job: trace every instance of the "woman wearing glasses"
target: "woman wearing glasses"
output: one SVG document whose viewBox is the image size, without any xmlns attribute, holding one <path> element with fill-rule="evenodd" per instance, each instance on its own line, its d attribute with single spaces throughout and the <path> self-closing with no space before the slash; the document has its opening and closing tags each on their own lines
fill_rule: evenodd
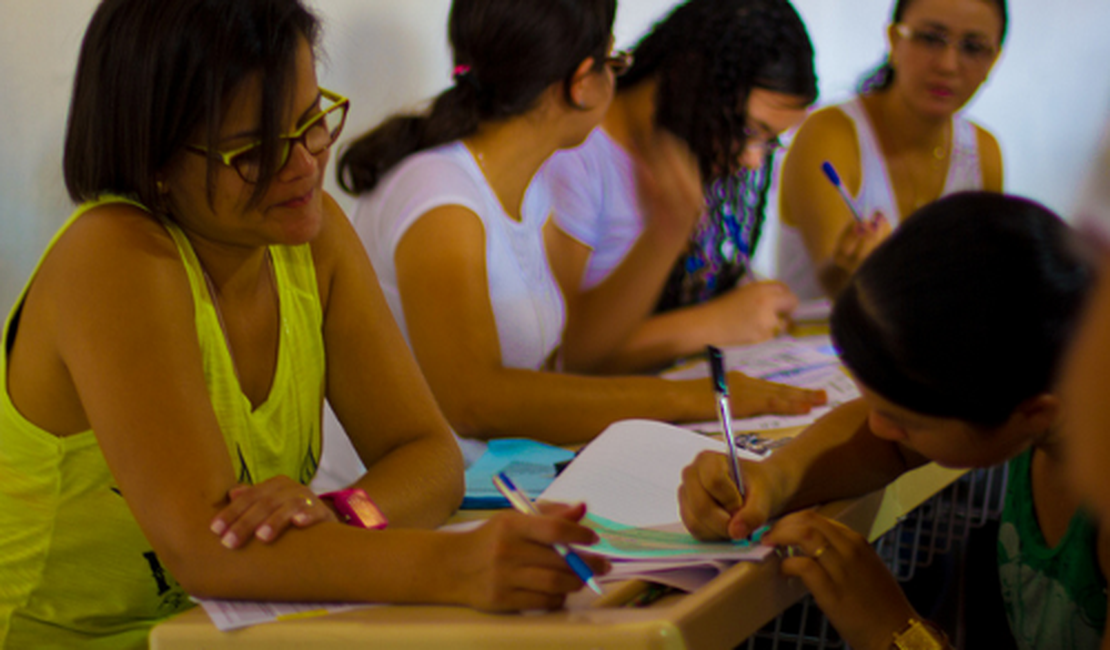
<svg viewBox="0 0 1110 650">
<path fill-rule="evenodd" d="M 321 188 L 330 149 L 344 121 L 347 100 L 318 87 L 315 68 L 318 21 L 296 0 L 103 0 L 87 28 L 78 65 L 65 148 L 66 187 L 81 206 L 52 242 L 5 325 L 0 377 L 0 647 L 145 647 L 151 625 L 191 606 L 189 595 L 241 599 L 459 603 L 490 609 L 553 608 L 582 584 L 550 544 L 592 542 L 594 534 L 575 522 L 583 508 L 554 507 L 543 517 L 503 514 L 473 532 L 452 535 L 422 529 L 442 524 L 462 497 L 462 464 L 457 445 L 389 314 L 368 260 L 345 216 Z M 320 500 L 307 490 L 321 455 L 321 409 L 329 400 L 368 469 L 350 488 Z M 586 558 L 596 572 L 605 563 Z"/>
<path fill-rule="evenodd" d="M 807 118 L 794 140 L 783 167 L 780 208 L 783 225 L 779 241 L 778 276 L 802 298 L 837 295 L 853 271 L 905 216 L 942 196 L 963 190 L 1001 191 L 1004 182 L 999 146 L 991 134 L 957 114 L 988 77 L 1004 40 L 1007 24 L 1006 0 L 898 0 L 888 32 L 890 49 L 886 63 L 861 86 L 861 94 L 847 103 L 819 110 Z M 858 222 L 821 168 L 825 161 L 832 163 L 862 220 Z"/>
<path fill-rule="evenodd" d="M 636 47 L 631 68 L 618 79 L 616 96 L 602 123 L 580 148 L 556 155 L 546 168 L 555 192 L 556 220 L 547 229 L 548 255 L 567 300 L 567 326 L 562 353 L 566 368 L 590 372 L 641 371 L 654 369 L 703 350 L 706 344 L 729 345 L 760 342 L 783 330 L 798 301 L 781 282 L 749 281 L 749 261 L 759 240 L 777 135 L 800 122 L 817 95 L 812 48 L 804 25 L 787 0 L 689 0 L 661 22 Z"/>
<path fill-rule="evenodd" d="M 513 0 L 455 0 L 448 28 L 456 65 L 454 85 L 439 95 L 426 115 L 393 117 L 354 143 L 340 158 L 340 183 L 359 197 L 354 220 L 392 308 L 438 401 L 457 433 L 466 438 L 529 437 L 559 444 L 588 440 L 616 420 L 638 416 L 673 421 L 713 419 L 713 391 L 705 381 L 673 382 L 654 377 L 596 378 L 551 372 L 564 325 L 563 301 L 545 257 L 542 229 L 551 213 L 551 196 L 539 168 L 555 151 L 579 145 L 603 117 L 613 96 L 615 58 L 610 56 L 615 0 L 581 0 L 555 3 Z M 736 412 L 805 411 L 814 400 L 812 393 L 752 380 L 733 392 Z"/>
</svg>

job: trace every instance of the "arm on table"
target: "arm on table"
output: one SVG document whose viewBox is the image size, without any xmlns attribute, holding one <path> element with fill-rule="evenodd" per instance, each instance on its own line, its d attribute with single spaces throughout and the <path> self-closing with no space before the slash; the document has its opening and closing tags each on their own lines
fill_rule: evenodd
<svg viewBox="0 0 1110 650">
<path fill-rule="evenodd" d="M 705 211 L 705 199 L 696 161 L 679 139 L 663 132 L 654 146 L 636 155 L 637 187 L 645 227 L 621 263 L 601 283 L 583 290 L 582 277 L 593 249 L 550 222 L 545 232 L 548 257 L 566 299 L 568 317 L 562 352 L 565 369 L 572 371 L 613 374 L 654 371 L 684 357 L 703 351 L 707 344 L 726 346 L 754 343 L 765 340 L 782 330 L 797 301 L 786 286 L 777 282 L 760 282 L 744 285 L 712 301 L 656 315 L 653 311 L 676 261 L 687 245 L 691 230 Z M 574 215 L 576 221 L 598 222 L 603 215 L 595 214 L 600 209 L 587 190 L 572 182 L 560 183 L 557 172 L 553 180 L 558 192 L 557 208 L 562 211 L 594 212 Z"/>
<path fill-rule="evenodd" d="M 450 423 L 461 436 L 487 438 L 524 435 L 559 445 L 591 439 L 614 421 L 635 416 L 670 421 L 711 420 L 715 415 L 713 393 L 708 380 L 670 381 L 653 377 L 590 377 L 503 367 L 489 292 L 485 260 L 485 236 L 481 220 L 469 210 L 455 205 L 437 208 L 419 217 L 399 241 L 395 255 L 398 283 L 410 339 L 418 361 Z M 749 379 L 737 374 L 731 375 L 735 413 L 765 412 L 770 409 L 804 413 L 820 399 L 811 392 Z"/>
<path fill-rule="evenodd" d="M 439 526 L 461 503 L 463 489 L 461 452 L 389 310 L 372 267 L 352 226 L 340 213 L 334 225 L 313 243 L 314 249 L 332 248 L 335 252 L 324 258 L 333 261 L 332 269 L 318 275 L 325 313 L 324 334 L 328 367 L 327 386 L 328 399 L 368 472 L 354 484 L 366 491 L 394 525 Z"/>
<path fill-rule="evenodd" d="M 679 497 L 683 521 L 692 534 L 701 539 L 745 538 L 771 518 L 819 503 L 865 494 L 886 485 L 905 472 L 925 463 L 925 459 L 898 444 L 876 437 L 868 426 L 868 407 L 860 399 L 834 409 L 766 460 L 758 463 L 744 463 L 743 472 L 748 492 L 747 500 L 743 501 L 729 476 L 726 455 L 704 451 L 684 471 Z"/>
<path fill-rule="evenodd" d="M 631 155 L 636 176 L 634 180 L 643 230 L 619 264 L 602 282 L 588 289 L 582 289 L 582 280 L 592 249 L 588 243 L 579 240 L 552 221 L 545 227 L 545 243 L 550 264 L 567 302 L 567 322 L 562 349 L 564 365 L 570 371 L 593 372 L 603 369 L 610 358 L 626 345 L 627 340 L 651 315 L 666 280 L 675 262 L 686 246 L 691 231 L 705 210 L 705 201 L 696 159 L 681 140 L 665 131 L 660 133 Z M 586 231 L 594 230 L 604 219 L 600 197 L 606 189 L 582 181 L 589 176 L 579 159 L 567 158 L 552 166 L 548 172 L 554 190 L 556 209 L 562 219 L 590 225 Z M 634 371 L 662 365 L 650 359 Z"/>
<path fill-rule="evenodd" d="M 71 374 L 74 387 L 121 493 L 161 561 L 191 594 L 218 598 L 403 602 L 454 602 L 501 610 L 555 606 L 566 592 L 581 585 L 549 543 L 589 543 L 593 534 L 573 522 L 580 514 L 569 509 L 538 518 L 507 516 L 474 532 L 456 535 L 414 530 L 367 531 L 330 522 L 288 532 L 272 544 L 251 544 L 236 550 L 226 549 L 209 530 L 209 522 L 227 503 L 227 493 L 237 484 L 232 463 L 208 396 L 195 328 L 191 291 L 175 247 L 163 229 L 146 214 L 131 208 L 106 208 L 105 219 L 86 215 L 60 244 L 61 273 L 68 279 L 55 292 L 56 313 L 52 319 L 58 355 Z M 407 465 L 425 456 L 401 454 L 396 463 L 389 457 L 406 446 L 394 438 L 382 446 L 367 445 L 393 473 L 415 475 L 423 468 Z M 440 519 L 452 507 L 457 491 L 458 468 L 443 484 L 429 483 Z M 330 207 L 324 228 L 335 228 L 343 216 Z M 420 498 L 395 498 L 387 492 L 384 501 L 391 504 L 420 503 Z M 436 421 L 426 413 L 408 414 L 418 422 Z M 388 422 L 405 422 L 406 415 L 393 413 Z M 439 467 L 445 469 L 458 462 L 446 456 Z M 404 377 L 409 371 L 389 373 Z"/>
</svg>

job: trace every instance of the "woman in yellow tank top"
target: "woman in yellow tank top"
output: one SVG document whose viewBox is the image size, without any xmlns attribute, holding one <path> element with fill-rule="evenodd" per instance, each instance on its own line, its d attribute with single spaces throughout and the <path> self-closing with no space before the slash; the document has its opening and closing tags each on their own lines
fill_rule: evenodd
<svg viewBox="0 0 1110 650">
<path fill-rule="evenodd" d="M 592 542 L 594 533 L 576 523 L 582 507 L 552 507 L 543 518 L 504 514 L 474 532 L 453 536 L 426 530 L 443 522 L 462 497 L 462 466 L 456 443 L 395 326 L 361 245 L 338 206 L 321 188 L 325 165 L 346 116 L 347 100 L 317 86 L 314 51 L 319 23 L 297 0 L 102 0 L 85 35 L 78 67 L 66 141 L 65 176 L 70 195 L 82 206 L 51 243 L 5 324 L 0 360 L 0 647 L 143 647 L 152 624 L 189 606 L 188 595 L 248 599 L 461 603 L 488 609 L 554 607 L 581 584 L 549 544 Z M 323 400 L 329 400 L 369 471 L 352 486 L 364 490 L 391 522 L 383 531 L 341 525 L 334 510 L 307 489 L 319 459 Z"/>
</svg>

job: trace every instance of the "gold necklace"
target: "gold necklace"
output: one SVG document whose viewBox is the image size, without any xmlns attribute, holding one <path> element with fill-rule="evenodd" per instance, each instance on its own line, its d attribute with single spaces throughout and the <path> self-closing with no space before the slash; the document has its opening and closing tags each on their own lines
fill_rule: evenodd
<svg viewBox="0 0 1110 650">
<path fill-rule="evenodd" d="M 898 165 L 900 174 L 911 193 L 909 201 L 913 212 L 937 198 L 944 192 L 945 178 L 940 178 L 940 190 L 934 194 L 933 189 L 936 183 L 938 173 L 947 172 L 946 162 L 951 143 L 951 121 L 946 123 L 939 142 L 932 149 L 925 165 L 919 165 L 918 170 L 922 166 L 927 167 L 923 173 L 914 169 L 913 161 L 908 158 L 901 158 Z"/>
</svg>

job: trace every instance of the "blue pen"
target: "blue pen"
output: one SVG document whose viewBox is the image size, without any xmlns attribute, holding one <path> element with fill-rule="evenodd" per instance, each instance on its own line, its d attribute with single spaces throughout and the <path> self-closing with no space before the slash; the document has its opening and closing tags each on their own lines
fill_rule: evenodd
<svg viewBox="0 0 1110 650">
<path fill-rule="evenodd" d="M 865 220 L 858 210 L 853 199 L 848 194 L 841 181 L 840 177 L 831 163 L 826 161 L 821 164 L 822 171 L 834 186 L 852 213 L 857 222 L 863 224 Z"/>
<path fill-rule="evenodd" d="M 717 347 L 709 345 L 707 350 L 714 388 L 717 397 L 718 415 L 719 421 L 726 439 L 731 465 L 732 477 L 742 498 L 746 496 L 739 463 L 736 453 L 736 441 L 733 431 L 727 377 L 724 368 L 723 355 Z"/>
<path fill-rule="evenodd" d="M 540 514 L 527 494 L 518 488 L 503 471 L 493 477 L 493 482 L 496 487 L 517 511 L 524 514 L 535 515 Z M 599 595 L 603 593 L 594 576 L 592 571 L 579 555 L 565 545 L 555 543 L 554 548 L 566 561 L 577 576 Z"/>
</svg>

